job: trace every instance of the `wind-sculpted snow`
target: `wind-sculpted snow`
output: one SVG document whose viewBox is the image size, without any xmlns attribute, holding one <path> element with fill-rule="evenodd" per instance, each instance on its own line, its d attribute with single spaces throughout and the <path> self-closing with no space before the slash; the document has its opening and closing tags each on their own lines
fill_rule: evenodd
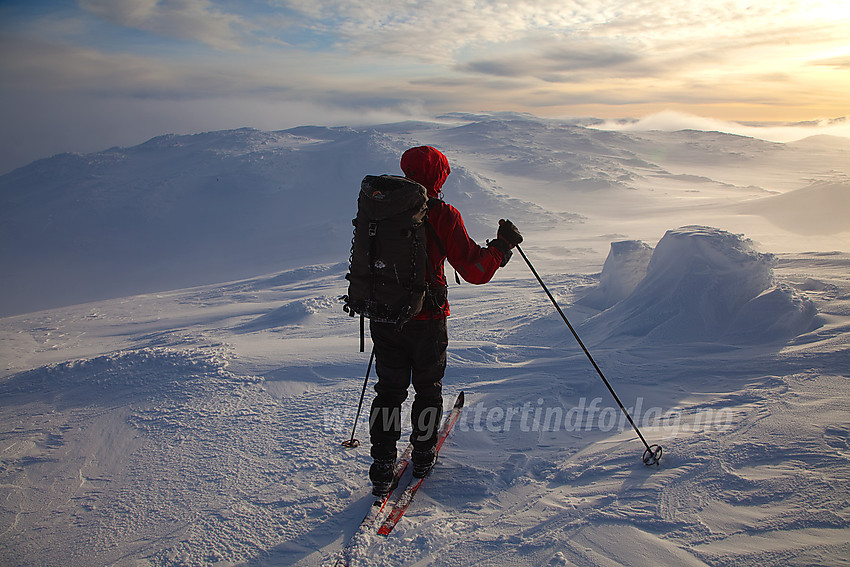
<svg viewBox="0 0 850 567">
<path fill-rule="evenodd" d="M 19 374 L 0 383 L 0 395 L 30 397 L 36 395 L 46 395 L 61 398 L 71 390 L 78 390 L 88 396 L 97 391 L 100 395 L 119 394 L 123 391 L 153 391 L 163 389 L 174 391 L 184 388 L 181 383 L 191 376 L 213 374 L 228 377 L 225 360 L 194 353 L 162 349 L 145 348 L 135 351 L 121 351 L 89 359 L 73 360 L 48 366 Z"/>
<path fill-rule="evenodd" d="M 668 343 L 701 341 L 766 342 L 788 339 L 809 330 L 816 312 L 815 304 L 788 285 L 776 285 L 773 270 L 776 261 L 773 255 L 756 251 L 748 240 L 739 235 L 712 228 L 689 226 L 667 232 L 657 245 L 645 270 L 645 275 L 629 294 L 611 307 L 587 321 L 584 326 L 596 341 L 623 335 Z M 646 248 L 635 247 L 628 260 L 617 260 L 613 248 L 608 273 L 603 269 L 601 286 L 606 283 L 608 288 L 631 285 L 634 275 L 642 272 Z M 634 266 L 633 273 L 622 268 L 629 264 Z"/>
<path fill-rule="evenodd" d="M 285 538 L 296 539 L 303 522 L 339 508 L 331 501 L 350 497 L 357 485 L 353 479 L 337 482 L 333 465 L 320 472 L 317 458 L 330 443 L 322 429 L 319 393 L 290 397 L 284 405 L 263 386 L 261 377 L 231 373 L 219 347 L 182 350 L 146 348 L 52 365 L 13 376 L 2 384 L 0 418 L 4 424 L 27 424 L 7 429 L 0 437 L 4 465 L 0 473 L 3 501 L 0 505 L 0 563 L 7 565 L 84 566 L 121 563 L 129 554 L 152 566 L 231 564 L 259 556 Z M 69 528 L 81 535 L 61 546 L 55 543 Z M 332 496 L 330 502 L 316 496 L 322 492 Z M 36 531 L 41 535 L 35 541 L 26 538 Z"/>
<path fill-rule="evenodd" d="M 580 304 L 603 310 L 617 303 L 629 295 L 645 276 L 653 251 L 652 247 L 641 241 L 620 241 L 611 243 L 611 248 L 603 266 L 598 285 L 579 300 Z"/>
<path fill-rule="evenodd" d="M 240 328 L 247 331 L 255 331 L 283 327 L 290 325 L 307 323 L 311 316 L 323 310 L 339 305 L 339 299 L 332 297 L 317 297 L 304 300 L 293 301 L 242 325 Z"/>
<path fill-rule="evenodd" d="M 450 366 L 444 381 L 448 399 L 463 388 L 469 402 L 416 504 L 389 538 L 368 538 L 355 564 L 393 566 L 412 564 L 496 565 L 723 564 L 834 564 L 847 554 L 850 451 L 846 419 L 849 258 L 839 253 L 786 256 L 781 262 L 754 251 L 741 237 L 706 228 L 677 229 L 646 276 L 679 266 L 681 253 L 698 251 L 707 273 L 748 274 L 742 281 L 775 283 L 776 294 L 805 289 L 822 310 L 823 325 L 771 350 L 758 347 L 681 349 L 675 341 L 654 340 L 649 350 L 614 337 L 592 350 L 647 439 L 666 448 L 660 467 L 641 465 L 642 446 L 571 338 L 564 339 L 562 324 L 534 327 L 552 308 L 529 275 L 517 270 L 484 287 L 452 285 Z M 12 373 L 0 382 L 0 564 L 74 567 L 117 564 L 156 567 L 240 565 L 319 565 L 332 556 L 368 508 L 368 422 L 363 412 L 356 434 L 365 444 L 355 451 L 340 447 L 350 434 L 369 353 L 358 353 L 358 326 L 333 299 L 345 283 L 342 265 L 303 267 L 239 282 L 118 300 L 3 319 L 0 334 L 3 357 L 29 349 L 30 361 L 58 356 L 62 361 Z M 542 274 L 571 313 L 586 275 Z M 789 312 L 770 290 L 756 296 L 769 316 Z M 632 243 L 624 247 L 641 255 L 645 247 Z M 682 302 L 682 311 L 700 306 L 700 301 Z M 631 263 L 619 257 L 615 274 Z"/>
</svg>

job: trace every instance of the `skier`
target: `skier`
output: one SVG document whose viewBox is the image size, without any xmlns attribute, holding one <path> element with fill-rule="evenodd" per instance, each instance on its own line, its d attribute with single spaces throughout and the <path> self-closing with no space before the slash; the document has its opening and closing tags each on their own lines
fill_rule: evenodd
<svg viewBox="0 0 850 567">
<path fill-rule="evenodd" d="M 413 445 L 412 462 L 413 476 L 420 479 L 428 474 L 436 461 L 436 440 L 442 413 L 442 380 L 446 366 L 446 352 L 448 341 L 446 319 L 450 315 L 444 266 L 446 259 L 467 282 L 477 284 L 489 283 L 498 268 L 506 265 L 512 254 L 512 248 L 523 241 L 521 234 L 510 221 L 500 220 L 496 238 L 483 247 L 476 244 L 467 234 L 463 220 L 458 210 L 440 199 L 442 186 L 450 172 L 448 158 L 431 146 L 418 146 L 404 152 L 400 165 L 405 177 L 421 184 L 427 189 L 429 198 L 427 248 L 430 287 L 422 311 L 400 329 L 393 323 L 370 321 L 370 328 L 374 349 L 378 381 L 375 387 L 376 394 L 370 412 L 371 455 L 374 460 L 369 472 L 375 496 L 384 496 L 391 488 L 395 460 L 397 456 L 396 444 L 401 435 L 401 404 L 406 400 L 411 380 L 415 391 L 411 414 L 413 432 L 410 439 Z"/>
</svg>

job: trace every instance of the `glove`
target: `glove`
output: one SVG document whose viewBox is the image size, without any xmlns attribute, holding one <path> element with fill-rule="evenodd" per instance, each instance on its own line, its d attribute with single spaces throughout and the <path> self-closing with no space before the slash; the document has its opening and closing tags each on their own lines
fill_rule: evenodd
<svg viewBox="0 0 850 567">
<path fill-rule="evenodd" d="M 497 238 L 501 239 L 507 242 L 511 248 L 523 242 L 523 238 L 516 226 L 509 220 L 501 219 L 499 222 L 499 227 L 497 233 Z"/>
<path fill-rule="evenodd" d="M 505 267 L 512 255 L 511 249 L 524 240 L 515 225 L 510 220 L 500 219 L 497 234 L 497 238 L 488 242 L 488 246 L 497 249 L 502 253 L 503 257 L 500 267 Z"/>
</svg>

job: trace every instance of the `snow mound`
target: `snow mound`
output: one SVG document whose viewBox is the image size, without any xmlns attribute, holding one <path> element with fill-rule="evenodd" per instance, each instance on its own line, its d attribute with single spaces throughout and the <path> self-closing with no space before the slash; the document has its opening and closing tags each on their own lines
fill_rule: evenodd
<svg viewBox="0 0 850 567">
<path fill-rule="evenodd" d="M 283 305 L 242 325 L 239 329 L 249 331 L 256 331 L 305 323 L 312 316 L 324 310 L 332 309 L 340 304 L 335 297 L 325 296 L 307 298 L 290 302 Z"/>
<path fill-rule="evenodd" d="M 725 335 L 725 339 L 743 343 L 768 342 L 787 339 L 806 331 L 810 326 L 817 310 L 813 302 L 803 295 L 799 295 L 792 287 L 782 284 L 770 288 L 748 302 L 740 309 Z"/>
<path fill-rule="evenodd" d="M 653 251 L 652 247 L 639 240 L 611 242 L 611 248 L 603 266 L 599 285 L 578 301 L 578 303 L 602 310 L 609 308 L 629 295 L 645 276 Z"/>
<path fill-rule="evenodd" d="M 808 330 L 817 311 L 811 301 L 788 286 L 777 285 L 774 280 L 775 255 L 755 251 L 749 239 L 715 228 L 700 226 L 686 226 L 667 232 L 657 245 L 646 268 L 646 275 L 627 297 L 585 322 L 589 337 L 596 341 L 623 335 L 668 343 L 711 341 L 742 343 L 763 343 L 788 339 Z M 640 268 L 638 262 L 621 261 L 611 263 L 618 268 L 609 270 L 606 279 L 608 289 L 621 289 L 631 284 Z"/>
<path fill-rule="evenodd" d="M 101 395 L 135 389 L 153 390 L 158 389 L 174 390 L 184 388 L 180 383 L 201 376 L 207 377 L 215 375 L 228 380 L 234 379 L 233 375 L 226 370 L 227 362 L 219 355 L 212 356 L 200 349 L 173 350 L 155 347 L 128 351 L 120 351 L 92 358 L 87 358 L 51 364 L 21 373 L 0 384 L 0 396 L 48 394 L 55 396 L 74 392 L 89 396 L 96 392 Z"/>
</svg>

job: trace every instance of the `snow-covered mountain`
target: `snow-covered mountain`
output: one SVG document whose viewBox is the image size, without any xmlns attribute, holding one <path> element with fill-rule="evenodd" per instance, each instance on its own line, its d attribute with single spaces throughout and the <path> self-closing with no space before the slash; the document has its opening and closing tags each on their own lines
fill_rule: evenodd
<svg viewBox="0 0 850 567">
<path fill-rule="evenodd" d="M 367 536 L 355 544 L 352 565 L 837 565 L 846 562 L 850 532 L 850 373 L 850 148 L 840 139 L 823 138 L 780 144 L 714 132 L 608 132 L 591 129 L 591 121 L 556 121 L 516 115 L 451 115 L 434 122 L 390 124 L 358 129 L 306 127 L 280 132 L 245 130 L 156 138 L 137 147 L 45 159 L 0 177 L 0 254 L 3 294 L 0 347 L 0 564 L 12 566 L 153 566 L 322 565 L 333 559 L 369 507 L 367 417 L 357 422 L 358 450 L 345 449 L 369 356 L 358 352 L 358 325 L 340 309 L 355 200 L 362 175 L 398 171 L 398 156 L 411 144 L 433 144 L 448 154 L 453 168 L 444 195 L 463 212 L 473 238 L 492 238 L 499 217 L 510 217 L 523 232 L 525 250 L 648 440 L 665 448 L 658 468 L 641 464 L 643 446 L 518 254 L 486 286 L 452 285 L 446 404 L 463 389 L 468 403 L 430 478 L 390 537 Z"/>
<path fill-rule="evenodd" d="M 755 198 L 800 189 L 827 178 L 841 203 L 805 201 L 817 208 L 806 216 L 810 231 L 829 223 L 838 231 L 845 226 L 848 150 L 839 144 L 781 144 L 711 132 L 623 134 L 596 130 L 575 123 L 511 115 L 481 116 L 455 115 L 436 123 L 398 123 L 358 129 L 302 127 L 280 132 L 264 132 L 246 129 L 185 136 L 163 135 L 133 148 L 114 148 L 89 155 L 63 154 L 39 161 L 0 177 L 0 271 L 3 291 L 0 314 L 11 314 L 111 297 L 232 280 L 303 265 L 346 260 L 354 206 L 360 179 L 367 173 L 399 173 L 398 158 L 405 148 L 422 142 L 438 146 L 449 156 L 454 168 L 445 188 L 446 199 L 462 209 L 475 239 L 490 238 L 497 218 L 508 215 L 527 231 L 563 230 L 583 222 L 591 222 L 600 238 L 576 246 L 592 254 L 592 263 L 602 262 L 612 233 L 626 238 L 656 240 L 666 229 L 692 222 L 705 225 L 705 214 L 683 219 L 677 208 L 740 201 L 749 213 L 782 220 L 784 210 L 798 211 L 792 200 L 762 202 Z M 673 219 L 650 227 L 633 226 L 645 215 L 632 214 L 648 204 L 674 208 Z"/>
</svg>

